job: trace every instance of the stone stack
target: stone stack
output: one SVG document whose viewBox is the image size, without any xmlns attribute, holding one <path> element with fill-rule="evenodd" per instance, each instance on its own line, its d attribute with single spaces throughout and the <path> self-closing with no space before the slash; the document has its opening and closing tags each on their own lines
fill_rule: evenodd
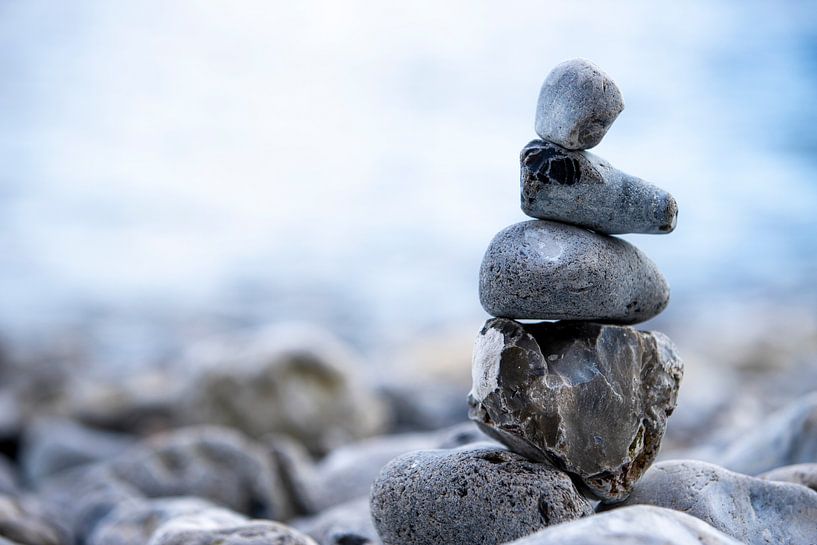
<svg viewBox="0 0 817 545">
<path fill-rule="evenodd" d="M 588 498 L 614 503 L 626 499 L 635 483 L 655 460 L 668 418 L 675 406 L 683 365 L 671 341 L 662 333 L 636 330 L 631 325 L 657 316 L 669 303 L 669 286 L 658 268 L 638 248 L 612 235 L 628 233 L 661 234 L 674 230 L 678 205 L 668 192 L 619 170 L 586 150 L 598 144 L 625 105 L 616 84 L 596 66 L 578 58 L 558 65 L 547 77 L 539 95 L 535 127 L 540 139 L 528 143 L 521 152 L 521 208 L 535 220 L 515 224 L 501 231 L 490 244 L 480 268 L 479 288 L 482 307 L 494 317 L 485 324 L 475 343 L 473 359 L 473 388 L 469 395 L 470 416 L 484 431 L 531 461 L 544 462 L 571 475 Z M 529 324 L 517 320 L 556 320 Z"/>
</svg>

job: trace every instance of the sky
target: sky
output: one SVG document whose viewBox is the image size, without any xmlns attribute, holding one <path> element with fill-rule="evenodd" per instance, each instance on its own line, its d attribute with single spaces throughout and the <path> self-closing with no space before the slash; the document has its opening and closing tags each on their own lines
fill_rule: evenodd
<svg viewBox="0 0 817 545">
<path fill-rule="evenodd" d="M 656 6 L 651 2 L 410 2 L 120 2 L 30 0 L 0 3 L 0 160 L 0 331 L 8 336 L 42 334 L 72 323 L 136 344 L 194 329 L 295 319 L 319 322 L 359 344 L 395 342 L 433 330 L 479 324 L 484 317 L 476 293 L 478 262 L 494 233 L 526 217 L 519 210 L 518 152 L 532 137 L 536 96 L 547 71 L 565 59 L 582 56 L 598 64 L 618 82 L 627 107 L 594 151 L 615 166 L 673 192 L 680 205 L 678 229 L 669 236 L 627 236 L 663 269 L 674 289 L 667 321 L 710 306 L 712 300 L 816 301 L 817 199 L 817 16 L 807 2 L 697 1 Z"/>
</svg>

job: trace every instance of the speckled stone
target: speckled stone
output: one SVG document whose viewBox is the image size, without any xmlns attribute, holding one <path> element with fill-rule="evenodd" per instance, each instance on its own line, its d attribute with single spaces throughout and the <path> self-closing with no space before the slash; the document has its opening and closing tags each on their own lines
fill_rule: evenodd
<svg viewBox="0 0 817 545">
<path fill-rule="evenodd" d="M 577 490 L 568 475 L 547 464 L 536 463 L 500 447 L 479 444 L 451 450 L 419 451 L 403 455 L 390 462 L 382 471 L 372 488 L 370 503 L 374 523 L 384 545 L 419 545 L 436 544 L 459 545 L 494 545 L 518 538 L 551 525 L 592 514 L 591 505 Z"/>
<path fill-rule="evenodd" d="M 801 485 L 769 481 L 732 472 L 715 465 L 691 460 L 674 460 L 659 463 L 653 466 L 638 483 L 629 498 L 622 506 L 645 504 L 678 510 L 698 518 L 747 545 L 769 545 L 773 544 L 810 545 L 817 543 L 817 493 Z"/>
<path fill-rule="evenodd" d="M 659 332 L 640 332 L 630 327 L 581 322 L 523 324 L 499 317 L 488 321 L 476 340 L 473 358 L 473 387 L 469 395 L 470 417 L 487 432 L 515 451 L 534 460 L 547 461 L 579 478 L 590 494 L 603 501 L 619 501 L 625 498 L 634 484 L 656 458 L 669 416 L 675 407 L 683 366 L 670 340 Z"/>
<path fill-rule="evenodd" d="M 479 280 L 480 300 L 484 309 L 493 316 L 521 319 L 562 320 L 586 320 L 622 323 L 637 323 L 657 316 L 669 303 L 669 286 L 657 267 L 639 250 L 625 241 L 577 227 L 544 220 L 533 220 L 512 225 L 499 232 L 491 242 L 482 261 Z"/>
<path fill-rule="evenodd" d="M 525 146 L 520 155 L 521 177 L 521 206 L 524 213 L 531 217 L 574 224 L 608 234 L 640 233 L 649 234 L 665 234 L 674 230 L 677 220 L 678 206 L 672 195 L 662 189 L 614 168 L 606 161 L 588 152 L 570 151 L 549 142 L 534 140 Z"/>
<path fill-rule="evenodd" d="M 609 128 L 624 108 L 623 98 L 614 81 L 597 66 L 585 59 L 571 59 L 556 66 L 547 76 L 540 90 L 536 111 L 535 131 L 542 139 L 550 141 L 572 150 L 592 148 L 600 143 Z"/>
<path fill-rule="evenodd" d="M 213 528 L 203 527 L 198 527 L 194 524 L 173 520 L 158 529 L 155 535 L 147 545 L 316 545 L 313 539 L 281 523 L 262 520 L 252 520 L 236 525 Z"/>
<path fill-rule="evenodd" d="M 614 511 L 555 526 L 535 533 L 515 541 L 509 545 L 690 545 L 742 545 L 738 541 L 696 518 L 674 510 L 642 505 L 617 509 Z"/>
</svg>

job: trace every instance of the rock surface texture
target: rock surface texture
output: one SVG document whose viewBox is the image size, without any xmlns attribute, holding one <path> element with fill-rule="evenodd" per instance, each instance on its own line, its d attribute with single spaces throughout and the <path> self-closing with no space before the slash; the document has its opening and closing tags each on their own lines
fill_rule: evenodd
<svg viewBox="0 0 817 545">
<path fill-rule="evenodd" d="M 624 499 L 634 484 L 655 459 L 666 427 L 667 419 L 674 409 L 683 367 L 671 341 L 661 333 L 640 332 L 628 327 L 582 322 L 562 322 L 525 325 L 498 317 L 487 322 L 475 343 L 473 369 L 473 389 L 469 395 L 470 415 L 484 430 L 516 451 L 536 460 L 549 461 L 559 468 L 577 476 L 595 497 L 609 502 Z"/>
<path fill-rule="evenodd" d="M 518 319 L 563 320 L 587 320 L 623 323 L 637 323 L 656 316 L 668 305 L 669 288 L 663 276 L 653 263 L 635 247 L 620 239 L 594 233 L 582 228 L 549 221 L 520 222 L 503 230 L 492 240 L 482 262 L 479 278 L 480 300 L 484 309 L 493 316 Z"/>
<path fill-rule="evenodd" d="M 374 523 L 384 545 L 424 545 L 432 543 L 455 545 L 491 545 L 507 542 L 548 526 L 592 514 L 592 506 L 577 490 L 567 475 L 549 465 L 529 461 L 523 457 L 498 447 L 473 445 L 451 450 L 418 451 L 398 457 L 386 466 L 373 486 L 370 500 Z"/>
<path fill-rule="evenodd" d="M 748 545 L 770 545 L 774 544 L 807 545 L 817 543 L 817 493 L 801 485 L 768 481 L 732 472 L 709 463 L 687 460 L 661 462 L 652 467 L 639 482 L 628 499 L 622 505 L 646 504 L 677 510 L 693 516 Z"/>
<path fill-rule="evenodd" d="M 572 59 L 557 65 L 547 76 L 540 90 L 536 111 L 535 128 L 536 132 L 542 139 L 550 141 L 572 150 L 592 148 L 600 143 L 609 128 L 624 108 L 623 98 L 614 81 L 597 66 L 585 59 Z"/>
<path fill-rule="evenodd" d="M 798 464 L 781 467 L 759 475 L 760 478 L 772 481 L 786 482 L 803 485 L 817 492 L 817 463 L 808 463 L 804 464 Z"/>
<path fill-rule="evenodd" d="M 512 542 L 511 545 L 699 545 L 741 545 L 740 542 L 696 518 L 678 511 L 650 506 L 634 506 L 620 509 L 546 529 Z"/>
<path fill-rule="evenodd" d="M 678 208 L 675 199 L 667 192 L 641 179 L 624 173 L 616 169 L 603 159 L 587 152 L 570 151 L 550 142 L 535 140 L 524 147 L 520 155 L 521 173 L 521 206 L 524 213 L 535 218 L 558 221 L 588 228 L 601 233 L 613 234 L 628 233 L 663 234 L 671 232 L 676 226 Z"/>
</svg>

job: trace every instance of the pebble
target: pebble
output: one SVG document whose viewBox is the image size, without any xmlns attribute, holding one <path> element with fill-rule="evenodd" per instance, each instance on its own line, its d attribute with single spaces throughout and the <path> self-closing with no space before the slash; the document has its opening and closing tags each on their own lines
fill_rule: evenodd
<svg viewBox="0 0 817 545">
<path fill-rule="evenodd" d="M 318 545 L 382 545 L 372 520 L 368 497 L 366 496 L 332 507 L 312 517 L 293 521 L 292 526 L 314 538 Z"/>
<path fill-rule="evenodd" d="M 316 545 L 313 539 L 283 524 L 277 522 L 258 520 L 253 520 L 237 525 L 212 529 L 198 529 L 173 521 L 166 524 L 158 530 L 156 536 L 146 545 Z"/>
<path fill-rule="evenodd" d="M 22 440 L 21 463 L 23 475 L 28 483 L 35 486 L 46 478 L 63 470 L 112 458 L 131 447 L 136 441 L 129 435 L 97 430 L 66 419 L 54 418 L 41 418 L 28 425 L 24 432 Z"/>
<path fill-rule="evenodd" d="M 756 475 L 783 466 L 817 461 L 817 436 L 814 432 L 817 427 L 817 393 L 813 393 L 796 400 L 745 432 L 730 444 L 722 448 L 718 448 L 701 456 L 730 470 L 751 475 Z"/>
<path fill-rule="evenodd" d="M 768 481 L 733 472 L 706 462 L 687 460 L 660 462 L 651 468 L 636 485 L 632 493 L 622 506 L 643 504 L 659 506 L 684 512 L 701 520 L 747 545 L 785 544 L 790 545 L 814 545 L 817 540 L 817 493 L 801 485 Z"/>
<path fill-rule="evenodd" d="M 0 496 L 0 536 L 12 542 L 22 545 L 67 545 L 68 541 L 67 537 L 60 527 L 50 522 L 46 512 L 32 498 L 20 497 Z"/>
<path fill-rule="evenodd" d="M 788 482 L 803 485 L 817 492 L 817 463 L 805 463 L 781 467 L 759 475 L 760 478 L 772 481 Z"/>
<path fill-rule="evenodd" d="M 591 495 L 604 501 L 619 501 L 625 498 L 634 484 L 653 462 L 658 452 L 668 417 L 674 409 L 684 366 L 670 340 L 659 332 L 641 332 L 629 327 L 582 322 L 545 322 L 537 324 L 524 324 L 511 320 L 498 318 L 487 321 L 474 346 L 473 387 L 469 397 L 470 415 L 486 432 L 504 443 L 512 450 L 534 460 L 547 461 L 578 477 Z"/>
<path fill-rule="evenodd" d="M 521 174 L 521 206 L 524 213 L 532 217 L 577 225 L 608 234 L 642 233 L 647 234 L 666 234 L 674 230 L 677 221 L 678 205 L 670 193 L 641 179 L 624 173 L 614 168 L 606 161 L 588 152 L 570 151 L 549 142 L 534 140 L 525 146 L 520 154 Z"/>
<path fill-rule="evenodd" d="M 485 444 L 476 444 L 449 450 L 417 451 L 400 456 L 386 466 L 372 487 L 370 501 L 373 521 L 384 545 L 424 545 L 432 543 L 444 543 L 448 545 L 492 545 L 507 542 L 551 525 L 592 514 L 591 504 L 576 489 L 568 475 L 547 464 L 535 463 L 502 448 Z"/>
<path fill-rule="evenodd" d="M 147 497 L 197 496 L 246 515 L 282 519 L 290 517 L 294 509 L 288 504 L 286 492 L 272 457 L 259 445 L 248 440 L 236 430 L 211 426 L 185 428 L 154 436 L 112 461 L 109 467 L 119 480 L 132 486 Z"/>
<path fill-rule="evenodd" d="M 620 509 L 548 528 L 514 541 L 510 545 L 597 545 L 606 544 L 635 545 L 742 545 L 738 541 L 692 516 L 674 510 L 640 505 Z"/>
<path fill-rule="evenodd" d="M 532 220 L 507 227 L 494 237 L 483 259 L 479 277 L 480 300 L 484 309 L 493 316 L 521 319 L 562 320 L 586 320 L 625 323 L 642 322 L 659 314 L 669 303 L 669 288 L 663 276 L 653 263 L 637 248 L 618 238 L 597 234 L 578 227 L 542 220 Z"/>
<path fill-rule="evenodd" d="M 389 419 L 386 405 L 366 383 L 363 364 L 350 348 L 324 330 L 305 326 L 281 325 L 266 329 L 248 338 L 227 338 L 193 348 L 188 356 L 192 366 L 201 368 L 184 393 L 183 405 L 187 420 L 192 423 L 219 424 L 235 428 L 257 439 L 268 433 L 286 434 L 298 440 L 314 454 L 323 455 L 340 445 L 384 431 Z"/>
<path fill-rule="evenodd" d="M 578 58 L 559 63 L 547 76 L 540 90 L 536 111 L 535 131 L 541 138 L 558 144 L 568 149 L 589 149 L 599 144 L 609 128 L 624 108 L 623 98 L 615 82 L 596 65 L 586 60 Z"/>
<path fill-rule="evenodd" d="M 338 448 L 323 459 L 315 466 L 310 496 L 312 506 L 316 512 L 367 495 L 383 467 L 390 461 L 400 455 L 413 451 L 457 447 L 468 443 L 489 440 L 472 423 L 466 423 L 434 432 L 397 434 L 374 437 Z"/>
<path fill-rule="evenodd" d="M 15 495 L 18 491 L 18 481 L 17 472 L 13 464 L 4 456 L 0 455 L 0 494 L 7 495 Z"/>
<path fill-rule="evenodd" d="M 201 499 L 188 497 L 165 498 L 122 503 L 110 512 L 95 528 L 88 538 L 86 545 L 146 545 L 160 526 L 167 522 L 175 520 L 185 521 L 190 525 L 191 517 L 195 517 L 193 527 L 221 527 L 227 525 L 238 525 L 246 521 L 246 518 Z"/>
</svg>

